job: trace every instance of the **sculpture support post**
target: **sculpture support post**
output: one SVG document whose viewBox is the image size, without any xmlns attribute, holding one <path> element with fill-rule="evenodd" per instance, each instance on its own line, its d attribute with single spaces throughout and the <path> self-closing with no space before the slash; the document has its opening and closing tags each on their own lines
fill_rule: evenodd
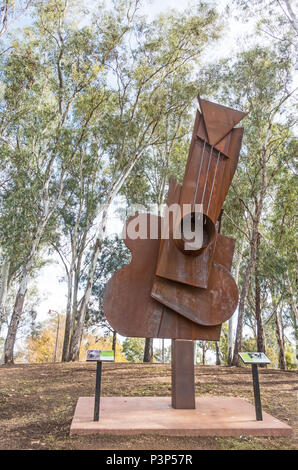
<svg viewBox="0 0 298 470">
<path fill-rule="evenodd" d="M 178 409 L 195 409 L 195 397 L 194 374 L 194 342 L 187 340 L 172 340 L 172 407 Z"/>
</svg>

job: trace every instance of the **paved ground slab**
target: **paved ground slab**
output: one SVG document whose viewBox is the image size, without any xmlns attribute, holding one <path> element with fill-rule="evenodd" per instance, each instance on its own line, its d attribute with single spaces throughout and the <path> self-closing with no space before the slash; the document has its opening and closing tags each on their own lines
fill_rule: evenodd
<svg viewBox="0 0 298 470">
<path fill-rule="evenodd" d="M 70 430 L 71 435 L 92 433 L 122 435 L 131 434 L 155 434 L 175 436 L 232 436 L 236 437 L 243 436 L 289 436 L 292 432 L 291 427 L 263 411 L 263 421 L 256 421 L 254 406 L 243 399 L 231 397 L 196 397 L 196 410 L 178 410 L 171 407 L 171 397 L 102 397 L 100 405 L 100 415 L 98 423 L 93 421 L 94 397 L 79 397 Z"/>
</svg>

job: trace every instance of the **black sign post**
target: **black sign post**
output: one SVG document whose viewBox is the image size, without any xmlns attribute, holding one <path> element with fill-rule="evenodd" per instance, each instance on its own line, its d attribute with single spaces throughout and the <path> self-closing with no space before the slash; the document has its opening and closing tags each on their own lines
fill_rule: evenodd
<svg viewBox="0 0 298 470">
<path fill-rule="evenodd" d="M 102 369 L 102 361 L 97 361 L 96 376 L 95 396 L 94 407 L 94 421 L 99 421 L 100 400 L 101 381 Z"/>
<path fill-rule="evenodd" d="M 252 375 L 253 379 L 254 397 L 255 401 L 256 419 L 258 421 L 262 421 L 262 408 L 261 403 L 260 392 L 259 381 L 258 368 L 257 364 L 252 364 Z"/>
<path fill-rule="evenodd" d="M 256 420 L 261 421 L 263 420 L 262 415 L 262 410 L 260 392 L 259 380 L 258 369 L 258 364 L 268 364 L 271 362 L 264 353 L 254 352 L 246 352 L 238 354 L 244 363 L 252 365 L 252 374 L 253 380 L 254 398 L 255 402 Z"/>
<path fill-rule="evenodd" d="M 99 421 L 100 401 L 101 382 L 102 372 L 102 362 L 114 362 L 114 350 L 87 350 L 86 355 L 86 361 L 90 361 L 97 362 L 96 375 L 95 395 L 94 404 L 94 421 Z"/>
</svg>

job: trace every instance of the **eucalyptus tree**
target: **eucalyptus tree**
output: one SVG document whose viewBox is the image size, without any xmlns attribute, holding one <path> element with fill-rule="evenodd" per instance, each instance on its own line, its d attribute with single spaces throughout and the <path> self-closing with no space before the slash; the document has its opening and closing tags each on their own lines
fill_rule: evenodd
<svg viewBox="0 0 298 470">
<path fill-rule="evenodd" d="M 101 198 L 101 195 L 104 190 L 104 186 L 99 176 L 101 172 L 101 154 L 90 135 L 88 141 L 81 145 L 77 157 L 69 168 L 69 172 L 64 184 L 64 189 L 60 204 L 58 208 L 58 215 L 61 226 L 60 238 L 52 241 L 52 247 L 57 251 L 64 266 L 67 283 L 67 292 L 66 315 L 65 330 L 62 357 L 62 361 L 67 361 L 69 352 L 69 343 L 79 302 L 78 298 L 80 283 L 82 280 L 88 261 L 86 254 L 88 245 L 92 239 L 92 229 L 96 215 L 97 205 Z"/>
<path fill-rule="evenodd" d="M 24 205 L 28 205 L 34 216 L 30 220 L 31 227 L 27 235 L 29 239 L 22 267 L 19 286 L 5 344 L 5 363 L 13 362 L 13 351 L 16 334 L 22 311 L 30 274 L 43 237 L 49 223 L 53 223 L 56 216 L 56 212 L 63 193 L 65 179 L 72 161 L 76 158 L 89 130 L 101 109 L 105 109 L 107 98 L 105 83 L 105 68 L 115 47 L 122 39 L 128 28 L 127 24 L 131 19 L 130 14 L 124 15 L 123 3 L 119 2 L 119 8 L 113 12 L 100 9 L 94 20 L 94 26 L 101 41 L 94 57 L 94 29 L 87 27 L 78 28 L 72 15 L 75 1 L 50 0 L 37 6 L 35 21 L 30 28 L 23 28 L 23 38 L 14 38 L 10 54 L 2 58 L 2 70 L 4 91 L 4 104 L 1 110 L 0 125 L 1 137 L 6 153 L 10 155 L 11 172 L 18 172 L 21 167 L 26 179 L 20 186 L 17 197 L 25 196 Z"/>
<path fill-rule="evenodd" d="M 2 0 L 0 3 L 0 37 L 3 36 L 12 25 L 21 19 L 21 18 L 32 5 L 34 0 Z"/>
<path fill-rule="evenodd" d="M 292 330 L 297 340 L 297 318 L 295 285 L 296 281 L 296 267 L 297 251 L 295 241 L 296 231 L 295 216 L 295 202 L 297 198 L 295 167 L 295 155 L 296 141 L 287 128 L 288 140 L 283 142 L 279 157 L 279 167 L 266 196 L 266 203 L 259 226 L 259 231 L 257 236 L 254 275 L 251 280 L 248 292 L 244 315 L 244 323 L 252 330 L 256 345 L 259 351 L 267 352 L 269 346 L 269 354 L 273 347 L 278 350 L 279 366 L 283 370 L 286 366 L 285 351 L 287 346 L 292 340 L 286 338 L 285 329 L 291 334 Z M 246 241 L 244 245 L 243 259 L 240 271 L 240 279 L 245 277 L 246 271 L 246 261 L 249 255 L 249 246 Z M 237 220 L 237 214 L 234 208 L 230 206 L 230 213 L 234 220 Z M 237 230 L 234 226 L 233 236 L 237 235 Z M 285 130 L 280 124 L 281 135 Z M 225 220 L 226 229 L 228 226 L 229 219 Z M 244 225 L 238 232 L 240 237 Z M 242 242 L 247 239 L 243 236 Z M 275 341 L 272 340 L 275 334 Z M 236 198 L 235 193 L 232 198 Z"/>
<path fill-rule="evenodd" d="M 234 0 L 234 2 L 244 13 L 247 19 L 254 17 L 257 22 L 257 27 L 259 32 L 268 37 L 270 41 L 276 41 L 289 42 L 294 45 L 297 44 L 298 22 L 297 4 L 292 0 Z"/>
<path fill-rule="evenodd" d="M 1 329 L 7 315 L 6 303 L 8 290 L 9 288 L 9 278 L 10 264 L 9 259 L 3 258 L 1 264 L 2 265 L 1 270 L 1 274 L 0 281 L 1 279 L 0 294 L 0 335 L 1 333 Z"/>
<path fill-rule="evenodd" d="M 151 205 L 156 205 L 159 211 L 166 200 L 169 178 L 173 176 L 182 183 L 189 148 L 195 113 L 198 91 L 203 94 L 204 92 L 204 84 L 193 79 L 192 68 L 187 65 L 178 72 L 174 79 L 167 80 L 164 84 L 167 89 L 170 102 L 172 101 L 172 112 L 161 117 L 158 127 L 159 133 L 164 137 L 153 144 L 137 163 L 123 186 L 121 192 L 125 197 L 128 204 L 135 204 L 139 203 L 145 206 L 149 209 Z"/>
<path fill-rule="evenodd" d="M 86 285 L 81 299 L 74 329 L 70 343 L 70 359 L 75 361 L 78 357 L 87 308 L 91 293 L 97 261 L 101 250 L 102 242 L 105 233 L 108 210 L 117 195 L 133 169 L 150 147 L 165 140 L 164 127 L 160 125 L 165 117 L 176 113 L 181 105 L 179 97 L 169 95 L 168 81 L 175 79 L 188 63 L 189 67 L 198 62 L 203 49 L 209 42 L 217 37 L 218 33 L 216 11 L 205 4 L 201 3 L 196 9 L 191 9 L 179 14 L 174 12 L 160 16 L 151 23 L 139 18 L 127 38 L 115 51 L 114 60 L 110 65 L 110 77 L 114 77 L 114 86 L 116 110 L 109 118 L 99 122 L 98 129 L 99 138 L 108 158 L 108 164 L 105 172 L 108 182 L 103 203 L 97 212 L 98 222 L 96 230 L 96 238 L 93 244 Z"/>
<path fill-rule="evenodd" d="M 285 349 L 285 335 L 284 331 L 286 327 L 294 332 L 294 336 L 297 348 L 297 320 L 298 316 L 297 307 L 297 294 L 296 290 L 297 268 L 297 246 L 295 242 L 297 235 L 297 226 L 296 222 L 297 218 L 296 208 L 297 194 L 297 178 L 295 164 L 296 142 L 293 138 L 291 144 L 287 149 L 289 155 L 287 165 L 284 165 L 279 174 L 274 194 L 273 206 L 268 223 L 267 237 L 264 241 L 263 271 L 267 272 L 264 282 L 272 301 L 269 307 L 270 316 L 274 323 L 277 343 L 280 368 L 286 368 Z M 297 361 L 297 349 L 296 350 L 296 363 Z"/>
<path fill-rule="evenodd" d="M 227 60 L 213 70 L 210 79 L 220 76 L 219 97 L 230 106 L 240 107 L 249 113 L 244 121 L 245 131 L 241 159 L 231 189 L 231 194 L 227 202 L 229 210 L 225 212 L 224 225 L 228 220 L 228 227 L 232 224 L 240 237 L 245 237 L 245 245 L 244 270 L 241 282 L 237 327 L 233 360 L 234 365 L 239 365 L 239 358 L 238 354 L 241 349 L 244 314 L 252 275 L 255 267 L 259 232 L 262 236 L 262 228 L 263 220 L 270 206 L 270 193 L 273 189 L 277 175 L 282 166 L 286 164 L 287 156 L 286 148 L 292 138 L 290 128 L 294 121 L 289 103 L 293 94 L 292 75 L 292 65 L 289 49 L 271 49 L 257 46 L 240 54 L 228 64 Z M 236 207 L 235 220 L 231 208 Z M 239 219 L 239 212 L 243 214 Z"/>
</svg>

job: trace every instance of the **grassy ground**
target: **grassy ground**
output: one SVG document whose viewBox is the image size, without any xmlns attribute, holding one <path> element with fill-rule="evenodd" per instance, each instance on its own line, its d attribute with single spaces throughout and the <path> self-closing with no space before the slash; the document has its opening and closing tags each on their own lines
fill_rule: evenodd
<svg viewBox="0 0 298 470">
<path fill-rule="evenodd" d="M 270 369 L 260 370 L 260 379 L 263 409 L 293 427 L 293 438 L 200 438 L 156 436 L 141 435 L 128 437 L 110 436 L 69 436 L 69 430 L 76 403 L 79 396 L 90 396 L 94 395 L 95 363 L 71 363 L 69 364 L 55 364 L 0 366 L 0 449 L 160 449 L 289 449 L 297 449 L 297 439 L 295 439 L 297 428 L 296 416 L 297 412 L 297 372 L 291 371 L 283 372 Z M 171 370 L 168 364 L 103 364 L 103 377 L 102 392 L 103 396 L 165 396 L 171 394 Z M 253 395 L 250 368 L 232 368 L 212 366 L 196 366 L 196 395 L 210 395 L 240 396 L 253 403 Z"/>
</svg>

